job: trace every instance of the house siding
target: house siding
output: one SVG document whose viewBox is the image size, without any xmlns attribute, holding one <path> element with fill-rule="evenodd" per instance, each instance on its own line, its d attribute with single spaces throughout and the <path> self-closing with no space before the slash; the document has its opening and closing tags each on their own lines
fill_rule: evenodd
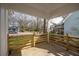
<svg viewBox="0 0 79 59">
<path fill-rule="evenodd" d="M 79 11 L 75 11 L 77 12 L 73 12 L 71 16 L 67 18 L 65 23 L 64 24 L 64 34 L 66 35 L 67 34 L 71 36 L 78 37 L 79 37 Z"/>
</svg>

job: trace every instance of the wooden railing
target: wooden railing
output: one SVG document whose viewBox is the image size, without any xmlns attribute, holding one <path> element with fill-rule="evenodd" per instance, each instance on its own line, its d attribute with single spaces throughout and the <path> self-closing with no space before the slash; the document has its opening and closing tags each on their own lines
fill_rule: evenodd
<svg viewBox="0 0 79 59">
<path fill-rule="evenodd" d="M 47 39 L 47 33 L 42 33 L 44 34 L 34 34 L 34 39 L 32 41 L 33 45 L 32 43 L 32 46 L 35 46 L 36 43 L 45 42 Z"/>
<path fill-rule="evenodd" d="M 47 33 L 42 33 L 44 34 L 38 34 L 26 35 L 14 36 L 10 36 L 8 37 L 9 41 L 8 39 L 9 45 L 11 48 L 12 46 L 13 45 L 17 45 L 21 39 L 21 43 L 18 45 L 24 45 L 29 46 L 27 45 L 31 46 L 35 46 L 36 43 L 38 43 L 46 41 L 47 37 Z M 18 40 L 17 44 L 11 44 L 9 43 L 11 42 L 15 43 L 13 41 L 17 42 L 16 41 Z M 23 42 L 23 43 L 22 44 L 22 42 Z"/>
<path fill-rule="evenodd" d="M 10 43 L 10 40 L 17 40 L 16 38 L 18 38 L 19 39 L 20 38 L 20 39 L 24 39 L 21 42 L 24 42 L 19 44 L 18 48 L 16 45 L 18 44 L 15 44 L 15 46 L 11 44 L 9 44 L 9 47 L 15 50 L 17 49 L 18 50 L 18 49 L 21 49 L 21 47 L 24 47 L 24 46 L 32 46 L 32 47 L 35 47 L 35 46 L 37 43 L 40 43 L 40 42 L 47 42 L 47 39 L 48 39 L 48 33 L 43 33 L 43 34 L 23 35 L 23 36 L 9 36 L 9 39 L 11 39 L 9 40 Z M 74 46 L 73 44 L 70 44 L 70 41 L 75 42 L 75 39 L 78 40 L 79 38 L 76 38 L 76 37 L 69 37 L 70 36 L 58 35 L 58 34 L 51 34 L 49 33 L 49 42 L 51 44 L 54 43 L 64 47 L 66 48 L 66 50 L 75 50 L 75 51 L 79 51 L 79 45 L 78 46 Z M 21 46 L 20 48 L 19 46 Z M 28 37 L 30 37 L 28 38 Z M 14 47 L 13 47 L 14 46 Z M 16 46 L 16 47 L 15 46 Z M 12 47 L 13 47 L 13 48 Z"/>
<path fill-rule="evenodd" d="M 50 40 L 50 43 L 55 43 L 57 44 L 60 45 L 66 48 L 66 50 L 74 50 L 74 51 L 79 51 L 79 44 L 77 44 L 75 40 L 78 40 L 77 42 L 79 43 L 79 38 L 76 38 L 76 37 L 70 37 L 67 35 L 67 36 L 64 36 L 64 35 L 58 35 L 58 34 L 49 34 L 49 40 Z M 70 42 L 74 42 L 74 44 Z M 75 44 L 75 45 L 74 45 Z"/>
</svg>

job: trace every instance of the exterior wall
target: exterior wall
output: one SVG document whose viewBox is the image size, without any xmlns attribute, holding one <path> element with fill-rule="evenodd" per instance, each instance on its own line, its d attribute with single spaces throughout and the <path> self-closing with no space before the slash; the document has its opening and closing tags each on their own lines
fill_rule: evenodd
<svg viewBox="0 0 79 59">
<path fill-rule="evenodd" d="M 8 19 L 7 16 L 8 18 L 8 13 L 6 9 L 2 7 L 0 7 L 0 54 L 1 56 L 5 56 L 8 55 L 8 52 L 7 47 L 8 49 L 7 41 L 8 43 L 7 39 L 8 29 L 8 25 L 7 27 L 8 23 Z"/>
<path fill-rule="evenodd" d="M 1 7 L 0 7 L 0 25 L 1 25 Z M 1 48 L 1 40 L 0 40 L 0 48 Z M 1 32 L 1 26 L 0 26 L 0 32 Z M 0 55 L 1 55 L 1 49 L 0 49 Z M 1 35 L 0 35 L 0 39 L 1 39 Z M 0 33 L 0 34 L 2 34 Z"/>
<path fill-rule="evenodd" d="M 79 37 L 79 11 L 75 11 L 77 12 L 73 12 L 72 15 L 67 18 L 64 24 L 64 34 L 66 35 L 67 34 L 74 37 Z"/>
</svg>

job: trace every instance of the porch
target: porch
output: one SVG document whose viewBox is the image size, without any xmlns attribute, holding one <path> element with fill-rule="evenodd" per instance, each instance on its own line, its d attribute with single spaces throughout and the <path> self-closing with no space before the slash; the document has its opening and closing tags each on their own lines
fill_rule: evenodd
<svg viewBox="0 0 79 59">
<path fill-rule="evenodd" d="M 9 55 L 50 55 L 48 56 L 53 55 L 64 55 L 62 56 L 67 55 L 79 55 L 79 47 L 73 45 L 68 42 L 71 41 L 75 41 L 72 38 L 72 37 L 61 35 L 54 34 L 50 35 L 46 30 L 46 20 L 50 19 L 50 18 L 59 16 L 63 15 L 67 15 L 68 13 L 73 12 L 79 10 L 79 4 L 0 4 L 0 54 L 1 56 L 5 56 L 9 54 Z M 8 32 L 8 9 L 11 9 L 25 13 L 27 13 L 38 17 L 42 17 L 44 19 L 44 23 L 43 34 L 37 34 L 33 33 L 30 38 L 30 41 L 29 38 L 28 39 L 29 35 L 25 36 L 24 35 L 20 36 L 17 36 L 17 38 L 18 38 L 22 37 L 20 38 L 25 40 L 22 40 L 24 41 L 20 40 L 21 43 L 17 43 L 20 41 L 16 40 L 18 41 L 14 43 L 15 42 L 10 43 L 10 46 L 8 46 L 8 39 L 12 39 L 13 42 L 13 39 L 16 39 L 16 35 L 12 37 L 9 37 Z M 79 38 L 75 38 L 75 39 L 79 39 Z M 72 52 L 69 51 L 72 50 Z M 10 50 L 8 49 L 12 49 Z M 9 53 L 7 52 L 9 51 Z M 28 47 L 30 48 L 27 48 Z"/>
</svg>

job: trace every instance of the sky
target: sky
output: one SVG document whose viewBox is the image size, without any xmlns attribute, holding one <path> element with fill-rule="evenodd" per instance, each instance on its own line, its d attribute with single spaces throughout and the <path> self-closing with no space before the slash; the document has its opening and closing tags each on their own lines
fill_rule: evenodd
<svg viewBox="0 0 79 59">
<path fill-rule="evenodd" d="M 59 24 L 63 19 L 63 17 L 61 16 L 59 17 L 55 17 L 57 18 L 50 19 L 50 22 L 57 24 Z"/>
</svg>

